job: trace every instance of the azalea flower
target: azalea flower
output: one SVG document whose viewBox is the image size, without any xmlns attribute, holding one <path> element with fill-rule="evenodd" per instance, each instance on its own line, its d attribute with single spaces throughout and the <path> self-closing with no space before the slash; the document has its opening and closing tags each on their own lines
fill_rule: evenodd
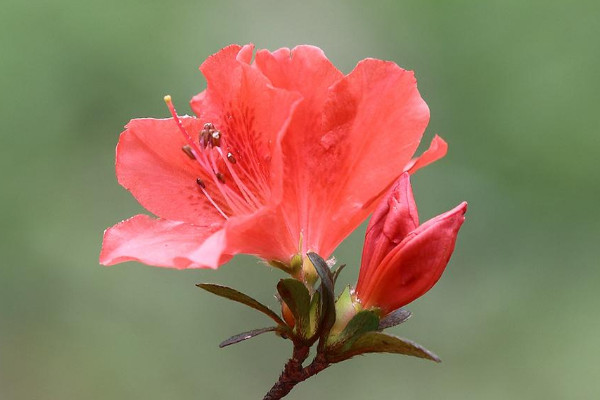
<svg viewBox="0 0 600 400">
<path fill-rule="evenodd" d="M 411 160 L 429 120 L 429 109 L 418 92 L 413 72 L 402 69 L 392 62 L 370 59 L 363 60 L 347 75 L 342 74 L 317 47 L 303 46 L 275 51 L 259 50 L 253 58 L 253 46 L 230 45 L 209 58 L 199 67 L 207 80 L 207 88 L 190 102 L 196 116 L 178 116 L 169 96 L 165 98 L 172 117 L 167 119 L 135 119 L 129 122 L 120 137 L 116 152 L 116 170 L 118 181 L 149 211 L 159 218 L 137 215 L 106 230 L 99 262 L 108 265 L 133 260 L 152 265 L 177 268 L 218 267 L 238 253 L 248 253 L 286 267 L 294 257 L 312 250 L 327 259 L 343 239 L 368 217 L 377 202 L 403 171 L 413 172 L 445 155 L 447 144 L 437 136 L 422 157 Z"/>
<path fill-rule="evenodd" d="M 467 203 L 463 202 L 453 209 L 419 225 L 419 218 L 410 183 L 409 174 L 405 172 L 381 202 L 371 218 L 367 229 L 358 281 L 355 294 L 363 308 L 379 307 L 384 315 L 409 303 L 429 291 L 440 278 L 453 252 L 458 232 L 465 218 Z"/>
</svg>

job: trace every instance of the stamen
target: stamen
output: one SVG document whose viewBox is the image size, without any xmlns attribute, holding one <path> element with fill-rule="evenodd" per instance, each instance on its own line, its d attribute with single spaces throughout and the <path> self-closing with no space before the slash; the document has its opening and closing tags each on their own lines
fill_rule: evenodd
<svg viewBox="0 0 600 400">
<path fill-rule="evenodd" d="M 179 129 L 186 139 L 187 140 L 193 155 L 196 156 L 199 149 L 195 148 L 195 145 L 192 138 L 189 134 L 185 129 L 173 105 L 172 100 L 170 95 L 164 96 L 164 100 L 169 110 Z"/>
<path fill-rule="evenodd" d="M 257 176 L 263 178 L 257 169 L 258 164 L 251 162 L 248 166 L 233 168 L 238 163 L 232 152 L 225 153 L 223 149 L 229 148 L 226 137 L 209 122 L 205 123 L 199 134 L 196 142 L 187 130 L 177 113 L 172 102 L 171 96 L 167 95 L 164 100 L 179 130 L 183 134 L 187 144 L 182 146 L 182 150 L 189 158 L 197 161 L 200 166 L 215 185 L 211 187 L 214 195 L 220 193 L 220 203 L 227 207 L 228 213 L 233 215 L 251 212 L 261 206 L 261 202 L 253 192 L 240 178 L 234 169 L 238 168 L 242 175 L 255 183 L 255 189 L 268 191 L 268 185 L 265 189 L 264 179 L 255 180 Z M 196 183 L 208 200 L 224 218 L 228 220 L 228 216 L 206 190 L 207 185 L 201 178 L 197 178 Z M 222 169 L 222 164 L 218 165 L 219 158 L 224 161 L 228 173 L 227 177 L 218 169 Z M 252 170 L 246 170 L 249 165 Z M 232 181 L 228 182 L 231 176 Z"/>
<path fill-rule="evenodd" d="M 191 147 L 188 145 L 184 145 L 182 148 L 182 150 L 190 159 L 195 160 L 196 158 L 193 153 Z"/>
<path fill-rule="evenodd" d="M 256 197 L 243 183 L 240 179 L 235 170 L 229 163 L 225 162 L 225 165 L 227 169 L 231 175 L 235 183 L 248 204 L 253 203 L 254 207 L 259 207 L 260 203 Z M 226 158 L 221 149 L 222 148 L 216 148 L 218 153 L 224 161 L 227 159 Z"/>
<path fill-rule="evenodd" d="M 206 197 L 219 213 L 220 213 L 227 221 L 228 217 L 216 203 L 204 188 L 203 182 L 200 179 L 200 182 L 202 182 L 202 186 L 199 182 L 199 186 L 201 190 Z M 198 182 L 199 178 L 198 180 L 197 178 L 197 184 Z"/>
<path fill-rule="evenodd" d="M 236 162 L 237 162 L 235 158 L 231 152 L 229 152 L 228 151 L 227 156 L 228 161 L 232 163 L 232 164 L 236 164 Z"/>
</svg>

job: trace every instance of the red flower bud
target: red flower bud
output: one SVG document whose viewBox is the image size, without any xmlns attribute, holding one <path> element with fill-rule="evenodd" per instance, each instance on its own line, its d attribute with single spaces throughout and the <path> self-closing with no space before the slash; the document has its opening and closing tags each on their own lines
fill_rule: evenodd
<svg viewBox="0 0 600 400">
<path fill-rule="evenodd" d="M 411 188 L 409 174 L 405 172 L 382 201 L 374 213 L 367 229 L 359 278 L 356 289 L 357 297 L 365 308 L 380 307 L 384 313 L 388 313 L 409 303 L 426 293 L 440 278 L 454 249 L 457 235 L 462 224 L 467 207 L 466 201 L 449 211 L 434 218 L 419 226 L 418 215 Z"/>
</svg>

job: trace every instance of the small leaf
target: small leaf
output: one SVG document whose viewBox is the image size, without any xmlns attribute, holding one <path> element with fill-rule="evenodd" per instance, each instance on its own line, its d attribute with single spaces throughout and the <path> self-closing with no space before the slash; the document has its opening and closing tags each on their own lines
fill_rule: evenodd
<svg viewBox="0 0 600 400">
<path fill-rule="evenodd" d="M 267 332 L 276 331 L 279 327 L 265 327 L 267 328 L 262 328 L 249 331 L 241 333 L 230 338 L 220 343 L 219 346 L 221 348 L 234 344 L 241 342 Z"/>
<path fill-rule="evenodd" d="M 342 346 L 347 349 L 358 339 L 364 334 L 368 332 L 377 330 L 379 325 L 379 318 L 375 312 L 367 310 L 364 310 L 357 313 L 348 323 L 341 333 L 332 337 L 329 341 L 333 348 L 338 348 Z"/>
<path fill-rule="evenodd" d="M 346 264 L 341 264 L 334 272 L 333 270 L 332 277 L 334 285 L 337 281 L 338 277 L 343 269 L 346 267 Z"/>
<path fill-rule="evenodd" d="M 310 336 L 314 336 L 318 328 L 319 323 L 320 307 L 320 294 L 318 291 L 313 294 L 310 305 L 309 317 L 310 325 Z"/>
<path fill-rule="evenodd" d="M 342 354 L 331 357 L 332 362 L 337 362 L 345 360 L 357 355 L 369 353 L 391 353 L 407 355 L 431 360 L 437 362 L 441 362 L 438 356 L 416 343 L 409 340 L 390 335 L 380 332 L 369 332 L 364 334 L 354 342 L 350 348 Z"/>
<path fill-rule="evenodd" d="M 335 322 L 335 303 L 333 278 L 330 270 L 325 261 L 317 254 L 313 252 L 310 252 L 306 254 L 315 268 L 321 280 L 321 284 L 319 290 L 321 294 L 322 307 L 321 308 L 321 323 L 319 329 L 322 334 L 327 334 Z"/>
<path fill-rule="evenodd" d="M 380 321 L 378 329 L 381 330 L 398 325 L 404 322 L 411 317 L 412 313 L 408 310 L 403 308 L 399 308 L 383 317 Z"/>
<path fill-rule="evenodd" d="M 307 288 L 305 287 L 303 283 L 295 279 L 281 279 L 277 285 L 278 292 L 282 299 L 290 309 L 296 321 L 296 326 L 305 336 L 309 336 L 308 332 L 310 323 L 309 320 L 309 314 L 311 298 Z"/>
<path fill-rule="evenodd" d="M 228 287 L 215 284 L 206 283 L 202 283 L 196 285 L 196 286 L 219 296 L 244 304 L 265 314 L 275 321 L 279 325 L 286 326 L 285 322 L 274 312 L 269 308 L 251 297 L 234 289 Z"/>
</svg>

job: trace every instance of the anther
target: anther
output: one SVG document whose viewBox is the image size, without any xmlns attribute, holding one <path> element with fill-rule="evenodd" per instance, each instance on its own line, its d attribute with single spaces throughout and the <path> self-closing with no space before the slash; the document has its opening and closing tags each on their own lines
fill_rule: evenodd
<svg viewBox="0 0 600 400">
<path fill-rule="evenodd" d="M 219 147 L 220 145 L 220 143 L 221 135 L 219 131 L 213 131 L 211 134 L 211 145 L 214 147 Z"/>
<path fill-rule="evenodd" d="M 184 145 L 182 148 L 182 150 L 190 159 L 195 160 L 195 157 L 190 146 L 188 145 Z"/>
<path fill-rule="evenodd" d="M 229 152 L 228 151 L 227 156 L 228 161 L 232 163 L 232 164 L 236 164 L 236 162 L 237 162 L 235 158 L 231 152 Z"/>
<path fill-rule="evenodd" d="M 217 178 L 220 182 L 224 184 L 225 182 L 225 176 L 220 172 L 216 172 L 216 174 L 215 174 Z"/>
<path fill-rule="evenodd" d="M 206 187 L 204 181 L 202 179 L 198 178 L 197 177 L 196 182 L 200 187 L 204 189 Z"/>
</svg>

